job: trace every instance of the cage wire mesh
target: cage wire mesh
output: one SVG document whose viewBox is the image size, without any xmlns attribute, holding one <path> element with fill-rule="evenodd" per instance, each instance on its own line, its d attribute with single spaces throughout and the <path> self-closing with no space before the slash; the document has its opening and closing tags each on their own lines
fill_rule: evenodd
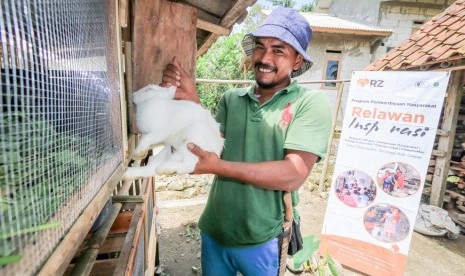
<svg viewBox="0 0 465 276">
<path fill-rule="evenodd" d="M 0 16 L 1 109 L 0 146 L 1 151 L 0 164 L 0 275 L 31 275 L 37 272 L 85 208 L 121 162 L 123 158 L 116 30 L 115 0 L 2 0 Z"/>
</svg>

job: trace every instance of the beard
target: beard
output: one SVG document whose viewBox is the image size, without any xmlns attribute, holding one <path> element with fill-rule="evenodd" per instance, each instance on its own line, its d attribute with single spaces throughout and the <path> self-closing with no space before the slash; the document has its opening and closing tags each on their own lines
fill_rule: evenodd
<svg viewBox="0 0 465 276">
<path fill-rule="evenodd" d="M 276 86 L 280 85 L 283 80 L 269 80 L 267 81 L 259 79 L 256 77 L 255 79 L 258 87 L 261 88 L 266 89 L 270 89 L 275 87 Z M 279 70 L 274 66 L 257 61 L 254 66 L 257 71 L 261 68 L 270 70 L 275 73 Z M 292 70 L 290 70 L 286 79 L 291 79 Z"/>
<path fill-rule="evenodd" d="M 277 85 L 276 84 L 275 82 L 267 82 L 269 83 L 263 82 L 257 79 L 256 82 L 258 87 L 265 89 L 270 89 Z"/>
<path fill-rule="evenodd" d="M 259 61 L 257 61 L 254 65 L 254 66 L 257 71 L 261 68 L 265 69 L 270 70 L 273 72 L 277 72 L 277 68 L 269 64 L 266 64 Z M 257 85 L 261 88 L 268 89 L 272 88 L 277 84 L 273 81 L 265 82 L 258 79 L 256 79 L 256 81 Z"/>
</svg>

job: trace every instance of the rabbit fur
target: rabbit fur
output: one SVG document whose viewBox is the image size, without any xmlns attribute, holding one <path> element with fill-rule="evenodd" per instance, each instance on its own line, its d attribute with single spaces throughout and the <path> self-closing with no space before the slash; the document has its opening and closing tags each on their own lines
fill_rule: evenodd
<svg viewBox="0 0 465 276">
<path fill-rule="evenodd" d="M 221 136 L 219 125 L 208 110 L 204 109 L 201 105 L 190 101 L 174 99 L 176 87 L 172 86 L 167 88 L 156 85 L 149 85 L 133 93 L 132 98 L 136 108 L 136 124 L 141 137 L 134 153 L 134 159 L 141 159 L 147 155 L 148 150 L 156 146 L 164 145 L 163 149 L 157 154 L 151 157 L 146 166 L 128 168 L 122 179 L 132 179 L 148 177 L 158 175 L 180 174 L 193 172 L 199 158 L 188 150 L 187 143 L 194 143 L 204 150 L 215 153 L 219 156 L 223 147 L 224 140 Z"/>
</svg>

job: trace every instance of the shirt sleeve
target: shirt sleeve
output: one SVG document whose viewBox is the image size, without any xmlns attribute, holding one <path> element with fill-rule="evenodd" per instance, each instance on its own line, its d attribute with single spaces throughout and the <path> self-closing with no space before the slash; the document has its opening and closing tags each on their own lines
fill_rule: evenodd
<svg viewBox="0 0 465 276">
<path fill-rule="evenodd" d="M 226 102 L 227 93 L 224 93 L 220 98 L 220 99 L 217 105 L 217 111 L 215 115 L 215 119 L 220 125 L 220 132 L 224 134 L 225 132 L 225 125 L 227 117 Z"/>
<path fill-rule="evenodd" d="M 330 134 L 332 119 L 331 109 L 329 101 L 326 95 L 321 91 L 305 91 L 302 96 L 302 101 L 295 112 L 295 117 L 289 126 L 285 139 L 284 148 L 309 152 L 318 156 L 317 163 L 326 156 L 328 140 Z"/>
</svg>

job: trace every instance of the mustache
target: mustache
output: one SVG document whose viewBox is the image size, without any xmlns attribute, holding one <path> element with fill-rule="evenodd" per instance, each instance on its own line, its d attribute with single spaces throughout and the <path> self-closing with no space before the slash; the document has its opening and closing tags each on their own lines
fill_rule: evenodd
<svg viewBox="0 0 465 276">
<path fill-rule="evenodd" d="M 278 70 L 277 69 L 276 67 L 269 64 L 264 63 L 259 61 L 257 61 L 254 66 L 255 68 L 262 67 L 262 68 L 274 71 Z"/>
</svg>

